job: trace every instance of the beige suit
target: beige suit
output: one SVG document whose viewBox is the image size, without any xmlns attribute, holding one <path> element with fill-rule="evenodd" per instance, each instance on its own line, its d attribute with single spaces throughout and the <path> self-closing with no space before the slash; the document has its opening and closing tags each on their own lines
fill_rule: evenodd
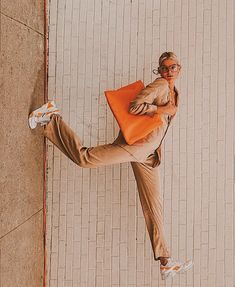
<svg viewBox="0 0 235 287">
<path fill-rule="evenodd" d="M 159 166 L 161 157 L 160 146 L 170 124 L 172 118 L 162 114 L 163 125 L 157 128 L 146 137 L 131 145 L 127 144 L 121 132 L 113 143 L 92 147 L 84 147 L 78 137 L 63 120 L 60 116 L 54 114 L 44 131 L 45 136 L 59 148 L 64 154 L 81 167 L 88 168 L 94 168 L 101 166 L 119 163 L 130 162 L 136 179 L 140 199 L 153 250 L 155 261 L 162 257 L 166 257 L 170 256 L 164 236 L 162 209 L 162 200 L 160 192 Z M 166 104 L 169 100 L 169 89 L 168 82 L 162 78 L 158 78 L 144 89 L 142 91 L 130 105 L 130 112 L 136 114 L 146 114 L 150 115 L 157 111 L 157 106 Z M 177 97 L 176 105 L 178 106 L 178 91 L 175 89 Z"/>
</svg>

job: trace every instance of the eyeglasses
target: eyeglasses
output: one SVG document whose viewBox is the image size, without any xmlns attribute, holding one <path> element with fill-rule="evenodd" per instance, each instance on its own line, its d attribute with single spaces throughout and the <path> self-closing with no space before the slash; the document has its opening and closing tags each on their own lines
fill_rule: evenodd
<svg viewBox="0 0 235 287">
<path fill-rule="evenodd" d="M 164 65 L 159 67 L 158 70 L 159 68 L 159 72 L 165 73 L 169 71 L 170 70 L 172 72 L 177 72 L 179 70 L 180 66 L 179 64 L 175 64 L 168 66 L 164 66 Z"/>
</svg>

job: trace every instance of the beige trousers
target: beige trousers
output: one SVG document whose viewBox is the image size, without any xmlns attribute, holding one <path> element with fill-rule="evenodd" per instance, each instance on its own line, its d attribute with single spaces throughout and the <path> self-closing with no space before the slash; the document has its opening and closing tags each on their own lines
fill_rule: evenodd
<svg viewBox="0 0 235 287">
<path fill-rule="evenodd" d="M 129 151 L 132 149 L 125 149 L 122 145 L 116 144 L 117 140 L 114 143 L 102 145 L 95 147 L 84 147 L 78 137 L 64 121 L 59 115 L 53 115 L 50 122 L 46 126 L 44 130 L 44 135 L 64 153 L 68 157 L 74 162 L 81 167 L 88 168 L 94 168 L 100 166 L 127 162 L 131 162 L 137 184 L 140 199 L 143 212 L 150 238 L 155 260 L 159 260 L 159 257 L 170 257 L 170 253 L 167 247 L 164 235 L 162 205 L 162 200 L 160 190 L 159 167 L 155 166 L 156 156 L 154 153 L 147 156 L 144 162 L 139 162 L 135 156 Z"/>
</svg>

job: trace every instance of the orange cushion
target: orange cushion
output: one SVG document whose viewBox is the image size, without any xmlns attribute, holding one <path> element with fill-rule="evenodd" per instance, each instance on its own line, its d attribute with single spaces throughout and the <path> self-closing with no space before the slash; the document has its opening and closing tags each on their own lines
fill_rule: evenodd
<svg viewBox="0 0 235 287">
<path fill-rule="evenodd" d="M 162 124 L 161 118 L 159 114 L 155 114 L 154 116 L 142 115 L 134 115 L 129 113 L 129 106 L 131 101 L 135 99 L 138 94 L 144 87 L 144 83 L 140 80 L 116 90 L 109 91 L 105 91 L 105 95 L 107 99 L 109 105 L 112 111 L 114 116 L 116 119 L 126 141 L 130 145 L 143 138 L 153 131 L 154 129 Z"/>
</svg>

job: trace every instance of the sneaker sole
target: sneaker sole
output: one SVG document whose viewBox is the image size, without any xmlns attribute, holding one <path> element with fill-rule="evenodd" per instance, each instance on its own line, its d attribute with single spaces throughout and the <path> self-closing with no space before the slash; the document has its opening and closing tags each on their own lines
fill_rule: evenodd
<svg viewBox="0 0 235 287">
<path fill-rule="evenodd" d="M 176 274 L 178 272 L 174 271 L 172 271 L 166 274 L 161 274 L 161 279 L 164 280 L 171 278 L 173 278 Z"/>
<path fill-rule="evenodd" d="M 36 118 L 32 117 L 29 116 L 28 120 L 28 124 L 30 128 L 31 129 L 35 129 L 37 126 L 37 122 L 36 124 L 35 119 Z"/>
</svg>

